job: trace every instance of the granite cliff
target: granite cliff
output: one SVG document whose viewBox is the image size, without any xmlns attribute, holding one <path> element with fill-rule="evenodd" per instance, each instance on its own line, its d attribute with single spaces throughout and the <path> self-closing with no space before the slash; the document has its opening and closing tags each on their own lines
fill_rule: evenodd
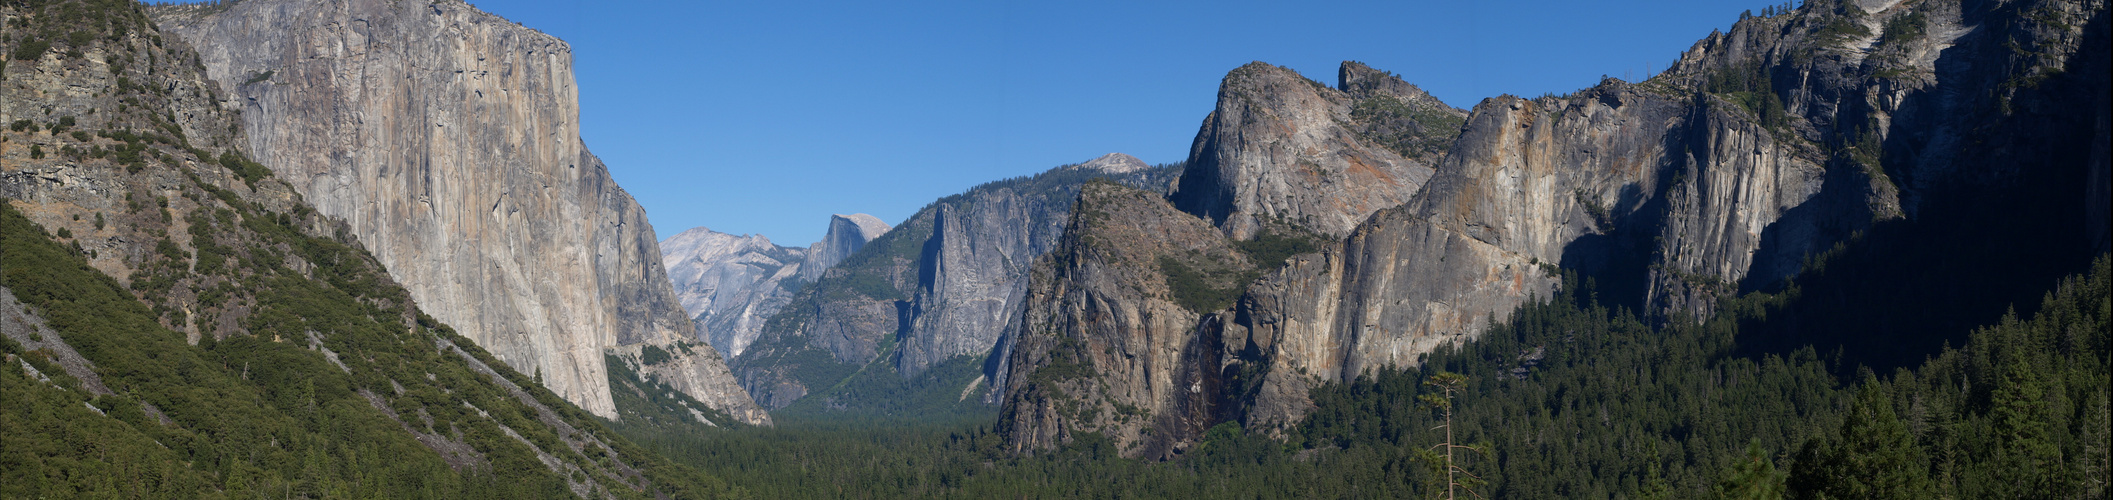
<svg viewBox="0 0 2113 500">
<path fill-rule="evenodd" d="M 1235 70 L 1198 139 L 1173 206 L 1216 224 L 1237 240 L 1276 217 L 1339 239 L 1244 282 L 1239 300 L 1192 316 L 1159 312 L 1138 259 L 1057 260 L 1039 268 L 1008 365 L 1003 430 L 1022 452 L 1056 446 L 1080 431 L 1109 432 L 1131 456 L 1167 457 L 1180 452 L 1210 425 L 1229 420 L 1266 433 L 1294 423 L 1311 407 L 1307 389 L 1389 367 L 1412 367 L 1433 348 L 1474 338 L 1493 319 L 1557 287 L 1557 265 L 1598 281 L 1602 299 L 1665 321 L 1708 313 L 1718 297 L 1779 285 L 1828 248 L 1864 244 L 1919 257 L 1965 240 L 2012 242 L 1947 249 L 2004 262 L 1957 263 L 1950 272 L 2016 269 L 1992 283 L 2046 282 L 2088 262 L 2089 249 L 2106 247 L 2103 227 L 2063 230 L 2045 225 L 2076 217 L 2104 226 L 2107 187 L 2084 180 L 2105 178 L 2106 106 L 2107 87 L 2103 2 L 1816 2 L 1773 16 L 1742 18 L 1731 30 L 1700 41 L 1665 73 L 1636 84 L 1612 80 L 1566 96 L 1488 98 L 1476 106 L 1419 189 L 1335 231 L 1306 206 L 1363 207 L 1387 200 L 1318 183 L 1276 182 L 1317 170 L 1270 148 L 1226 148 L 1226 137 L 1264 137 L 1301 127 L 1274 124 L 1226 132 L 1229 109 L 1288 102 L 1267 116 L 1319 115 L 1342 106 L 1313 85 L 1279 84 L 1254 95 L 1257 64 Z M 1110 221 L 1143 228 L 1172 219 L 1161 206 L 1127 201 L 1109 205 Z M 1361 151 L 1356 134 L 1334 133 L 1300 151 Z M 1108 354 L 1124 345 L 1160 345 L 1161 356 L 1144 365 Z M 1062 248 L 1090 248 L 1086 239 L 1138 232 L 1114 227 L 1068 233 Z M 1137 391 L 1189 380 L 1190 396 Z M 1183 282 L 1184 272 L 1166 271 L 1167 283 Z"/>
<path fill-rule="evenodd" d="M 1163 192 L 1173 171 L 1149 166 L 1129 155 L 1114 153 L 1083 163 L 1055 168 L 1038 175 L 988 183 L 934 202 L 824 271 L 818 280 L 801 288 L 790 303 L 769 319 L 753 344 L 732 362 L 744 386 L 765 407 L 780 408 L 855 376 L 916 380 L 933 366 L 949 362 L 979 366 L 992 352 L 1026 289 L 1026 272 L 1035 258 L 1050 251 L 1066 226 L 1079 185 L 1093 178 L 1106 178 Z M 969 368 L 922 389 L 967 394 L 981 390 L 988 368 Z M 841 409 L 857 406 L 858 394 L 831 393 L 823 406 Z"/>
<path fill-rule="evenodd" d="M 1194 334 L 1201 326 L 1224 323 L 1228 315 L 1195 305 L 1189 296 L 1201 291 L 1238 289 L 1256 265 L 1207 220 L 1177 210 L 1158 194 L 1100 181 L 1085 184 L 1058 250 L 1036 262 L 1017 323 L 1024 329 L 1004 350 L 1011 373 L 997 382 L 1007 397 L 998 427 L 1009 430 L 1013 449 L 1030 451 L 1057 446 L 1086 431 L 1108 435 L 1126 456 L 1170 456 L 1213 421 L 1225 382 L 1218 371 L 1222 349 L 1217 336 Z"/>
<path fill-rule="evenodd" d="M 224 106 L 240 112 L 250 153 L 309 200 L 323 214 L 341 219 L 428 311 L 516 368 L 539 375 L 552 390 L 598 415 L 614 417 L 603 350 L 622 345 L 665 344 L 694 339 L 694 329 L 669 284 L 646 215 L 579 140 L 577 90 L 572 80 L 570 48 L 563 41 L 455 1 L 430 2 L 254 0 L 217 6 L 173 6 L 156 10 L 158 24 L 201 47 L 199 60 L 213 79 L 232 92 Z M 693 395 L 735 415 L 751 414 L 746 398 L 725 399 L 723 390 Z M 701 359 L 704 371 L 724 372 L 713 359 Z M 707 373 L 718 384 L 731 388 L 732 379 Z"/>
<path fill-rule="evenodd" d="M 773 278 L 789 266 L 797 266 L 804 257 L 806 248 L 780 246 L 761 235 L 737 235 L 717 232 L 705 227 L 695 227 L 660 241 L 659 246 L 669 271 L 670 279 L 686 311 L 695 317 L 716 309 L 737 290 L 762 280 Z"/>
<path fill-rule="evenodd" d="M 863 213 L 848 215 L 836 214 L 832 216 L 823 240 L 812 244 L 808 247 L 801 268 L 800 275 L 803 281 L 811 282 L 820 278 L 826 270 L 852 255 L 867 243 L 889 231 L 890 226 L 876 217 Z"/>
<path fill-rule="evenodd" d="M 286 178 L 250 159 L 246 128 L 185 38 L 158 28 L 137 2 L 60 1 L 0 3 L 0 40 L 8 57 L 0 69 L 0 180 L 0 358 L 0 392 L 8 410 L 10 496 L 173 498 L 278 494 L 396 497 L 404 496 L 603 497 L 619 492 L 648 496 L 697 497 L 731 494 L 723 483 L 635 446 L 597 420 L 430 316 L 364 247 L 345 220 L 320 213 Z"/>
<path fill-rule="evenodd" d="M 807 269 L 827 269 L 889 229 L 885 223 L 867 214 L 833 215 L 823 240 L 809 247 L 777 246 L 761 235 L 738 236 L 720 233 L 699 226 L 660 242 L 676 293 L 694 319 L 698 333 L 718 351 L 737 358 L 757 338 L 765 321 L 791 300 L 794 291 L 820 275 L 820 270 L 810 274 Z"/>
<path fill-rule="evenodd" d="M 1172 198 L 1177 207 L 1209 218 L 1234 238 L 1248 240 L 1269 225 L 1285 225 L 1340 238 L 1375 211 L 1405 202 L 1426 182 L 1465 115 L 1397 77 L 1351 61 L 1341 65 L 1337 87 L 1331 88 L 1286 68 L 1255 62 L 1231 71 L 1222 81 L 1215 110 L 1206 118 Z"/>
</svg>

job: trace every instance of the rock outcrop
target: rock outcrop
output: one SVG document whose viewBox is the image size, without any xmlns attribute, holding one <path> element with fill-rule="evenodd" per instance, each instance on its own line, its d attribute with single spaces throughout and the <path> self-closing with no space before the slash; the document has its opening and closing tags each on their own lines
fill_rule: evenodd
<svg viewBox="0 0 2113 500">
<path fill-rule="evenodd" d="M 642 380 L 662 383 L 708 407 L 741 422 L 766 424 L 772 421 L 768 413 L 753 403 L 752 399 L 740 386 L 724 383 L 733 378 L 723 358 L 706 344 L 694 342 L 679 342 L 665 345 L 645 344 L 633 344 L 610 348 L 610 356 L 640 375 Z M 647 349 L 657 350 L 656 359 L 648 358 Z M 708 425 L 719 425 L 706 420 Z"/>
<path fill-rule="evenodd" d="M 1035 264 L 1033 286 L 1024 301 L 1019 322 L 1023 329 L 1007 353 L 1011 373 L 1002 381 L 1008 398 L 999 426 L 1009 431 L 1014 449 L 1029 451 L 1057 446 L 1083 431 L 1109 435 L 1125 455 L 1159 457 L 1175 454 L 1208 427 L 1223 390 L 1217 336 L 1194 334 L 1200 324 L 1216 325 L 1228 319 L 1226 314 L 1198 312 L 1181 300 L 1204 289 L 1238 288 L 1254 264 L 1208 221 L 1175 209 L 1158 194 L 1103 182 L 1086 183 L 1059 249 Z"/>
<path fill-rule="evenodd" d="M 129 286 L 157 253 L 195 254 L 194 218 L 180 215 L 211 209 L 216 202 L 200 199 L 198 190 L 208 186 L 234 193 L 259 208 L 285 214 L 306 233 L 327 234 L 334 230 L 332 221 L 302 219 L 310 210 L 295 191 L 265 170 L 248 170 L 240 148 L 245 141 L 238 115 L 218 104 L 223 91 L 194 62 L 197 54 L 185 39 L 126 21 L 94 27 L 125 26 L 108 39 L 90 39 L 88 44 L 56 46 L 27 61 L 15 54 L 0 71 L 0 122 L 15 124 L 0 133 L 0 196 L 47 230 L 73 235 L 73 243 L 89 254 L 89 265 Z M 236 320 L 248 313 L 239 305 L 223 310 L 196 305 L 196 294 L 182 294 L 169 305 L 185 313 L 168 315 L 169 325 L 195 341 L 202 335 L 222 336 L 243 331 Z M 191 312 L 202 316 L 210 311 L 227 321 L 183 321 Z M 30 22 L 30 13 L 8 11 L 10 22 Z M 124 19 L 135 13 L 97 12 Z M 58 47 L 78 52 L 73 57 Z"/>
<path fill-rule="evenodd" d="M 765 321 L 791 299 L 789 280 L 797 280 L 806 252 L 806 248 L 778 246 L 762 235 L 729 235 L 698 226 L 659 242 L 676 293 L 695 323 L 700 335 L 718 351 L 729 356 L 738 356 L 755 338 Z"/>
<path fill-rule="evenodd" d="M 1038 175 L 988 183 L 935 202 L 823 272 L 820 279 L 803 287 L 791 302 L 767 323 L 758 339 L 733 362 L 736 374 L 759 402 L 777 409 L 807 396 L 811 388 L 835 386 L 845 377 L 885 372 L 913 379 L 935 364 L 966 356 L 989 357 L 1025 293 L 1027 272 L 1034 259 L 1050 251 L 1061 236 L 1080 185 L 1090 179 L 1102 178 L 1163 193 L 1172 170 L 1147 166 L 1132 156 L 1116 153 L 1084 163 L 1055 168 Z M 860 370 L 873 363 L 889 363 L 892 370 Z M 941 383 L 971 384 L 968 378 Z"/>
<path fill-rule="evenodd" d="M 911 376 L 934 364 L 956 356 L 988 354 L 1026 290 L 1026 271 L 1036 258 L 1049 252 L 1062 234 L 1071 208 L 1061 196 L 1028 188 L 1001 187 L 969 191 L 959 202 L 937 204 L 932 215 L 932 229 L 919 257 L 921 269 L 909 312 L 913 316 L 895 361 L 898 372 Z M 1120 175 L 1144 171 L 1144 163 L 1126 154 L 1114 153 L 1076 167 L 1079 171 Z M 1059 191 L 1076 190 L 1075 186 L 1060 186 Z"/>
<path fill-rule="evenodd" d="M 846 215 L 833 214 L 823 240 L 808 246 L 800 273 L 802 281 L 811 282 L 820 278 L 825 271 L 856 252 L 867 243 L 889 231 L 890 225 L 866 213 Z"/>
<path fill-rule="evenodd" d="M 1081 170 L 1097 171 L 1108 174 L 1125 174 L 1142 171 L 1152 168 L 1150 165 L 1135 157 L 1127 154 L 1117 152 L 1107 154 L 1084 163 L 1079 164 L 1066 168 Z"/>
<path fill-rule="evenodd" d="M 537 373 L 553 391 L 598 415 L 614 417 L 603 355 L 608 347 L 644 343 L 665 344 L 694 338 L 694 329 L 669 285 L 646 214 L 614 181 L 581 141 L 570 48 L 563 41 L 455 1 L 426 2 L 254 0 L 218 6 L 175 6 L 158 10 L 157 23 L 198 45 L 208 74 L 235 94 L 226 106 L 241 112 L 253 156 L 291 184 L 325 215 L 341 218 L 425 309 L 523 372 Z M 739 408 L 720 408 L 734 414 L 751 413 Z"/>
<path fill-rule="evenodd" d="M 1268 225 L 1290 225 L 1332 237 L 1343 237 L 1373 212 L 1408 201 L 1428 178 L 1466 113 L 1448 106 L 1396 77 L 1350 61 L 1341 66 L 1338 88 L 1330 88 L 1288 69 L 1258 62 L 1235 69 L 1222 81 L 1216 106 L 1195 139 L 1187 165 L 1172 199 L 1178 208 L 1208 218 L 1236 239 L 1249 239 Z"/>
<path fill-rule="evenodd" d="M 1110 432 L 1128 455 L 1162 457 L 1179 450 L 1207 424 L 1235 420 L 1256 431 L 1274 431 L 1299 420 L 1310 407 L 1308 388 L 1390 367 L 1411 367 L 1436 346 L 1472 339 L 1493 319 L 1556 287 L 1555 265 L 1597 280 L 1600 299 L 1661 319 L 1708 312 L 1718 297 L 1775 285 L 1797 273 L 1809 258 L 1868 229 L 1929 216 L 1983 225 L 2038 224 L 2040 216 L 2090 210 L 2086 218 L 2105 219 L 2102 187 L 2047 198 L 2031 194 L 2083 181 L 2107 138 L 2087 135 L 2108 111 L 2061 110 L 2057 102 L 2106 102 L 2105 5 L 2068 1 L 2026 1 L 1974 7 L 1937 2 L 1815 2 L 1774 17 L 1751 17 L 1700 42 L 1666 73 L 1638 85 L 1611 80 L 1575 94 L 1534 99 L 1500 96 L 1477 105 L 1421 190 L 1339 232 L 1304 206 L 1351 207 L 1377 199 L 1366 193 L 1283 189 L 1311 168 L 1269 147 L 1227 147 L 1226 118 L 1260 103 L 1280 103 L 1263 117 L 1323 116 L 1342 105 L 1314 88 L 1255 64 L 1235 71 L 1198 140 L 1174 204 L 1243 239 L 1269 213 L 1343 239 L 1317 253 L 1298 256 L 1249 285 L 1236 305 L 1198 316 L 1180 333 L 1167 332 L 1166 315 L 1129 313 L 1138 298 L 1114 295 L 1095 266 L 1058 259 L 1036 277 L 1006 374 L 1005 432 L 1022 452 L 1048 448 L 1083 430 Z M 1099 350 L 1170 336 L 1218 351 L 1163 345 L 1185 354 L 1181 362 L 1133 368 Z M 1197 395 L 1172 405 L 1106 392 L 1193 379 Z M 2064 249 L 2042 252 L 2081 255 L 2100 236 L 2007 232 Z M 1120 403 L 1153 410 L 1153 433 L 1105 415 Z M 1976 214 L 1990 195 L 2027 202 L 2019 215 Z M 1163 220 L 1159 208 L 1133 202 L 1116 220 Z M 1271 137 L 1268 131 L 1320 130 L 1287 120 L 1237 137 Z M 1060 248 L 1082 248 L 1091 231 L 1070 233 Z M 1122 240 L 1122 245 L 1146 248 L 1169 243 Z"/>
<path fill-rule="evenodd" d="M 782 309 L 793 297 L 793 291 L 821 276 L 826 270 L 891 229 L 886 223 L 868 214 L 832 215 L 824 240 L 806 248 L 777 246 L 761 235 L 737 236 L 714 232 L 700 226 L 660 242 L 677 294 L 694 319 L 699 335 L 721 352 L 738 358 L 757 337 L 768 319 Z"/>
</svg>

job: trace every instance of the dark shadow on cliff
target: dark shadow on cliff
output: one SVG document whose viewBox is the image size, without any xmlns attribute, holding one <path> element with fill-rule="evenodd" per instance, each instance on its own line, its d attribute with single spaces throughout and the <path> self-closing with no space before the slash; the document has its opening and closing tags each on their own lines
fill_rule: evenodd
<svg viewBox="0 0 2113 500">
<path fill-rule="evenodd" d="M 1859 364 L 1883 372 L 1918 364 L 1947 345 L 1961 345 L 1974 327 L 1998 323 L 2006 312 L 2036 309 L 2051 282 L 2087 270 L 2095 253 L 2093 237 L 2081 223 L 2088 219 L 2086 184 L 2095 134 L 2095 121 L 2104 110 L 2078 103 L 2106 102 L 2107 20 L 2102 10 L 2086 25 L 2083 48 L 2064 66 L 2072 70 L 2049 77 L 2003 101 L 1991 96 L 1970 104 L 2007 106 L 2009 110 L 1975 109 L 1990 116 L 1989 125 L 1960 133 L 1975 144 L 1960 149 L 1956 171 L 1907 198 L 1917 200 L 1908 217 L 1884 221 L 1808 260 L 1797 279 L 1755 286 L 1760 292 L 1778 294 L 1785 301 L 1762 317 L 1742 321 L 1739 355 L 1786 354 L 1805 346 L 1839 354 L 1838 375 L 1850 376 Z M 1902 142 L 1922 131 L 1906 128 L 1930 125 L 1895 121 L 1888 135 L 1886 171 L 1911 173 L 1915 166 L 1893 151 L 1912 149 Z M 1979 44 L 1962 44 L 1946 50 L 1945 57 L 1966 55 L 1969 50 L 2008 50 Z"/>
<path fill-rule="evenodd" d="M 1846 160 L 1830 163 L 1823 178 L 1821 190 L 1806 202 L 1790 209 L 1763 230 L 1745 277 L 1739 284 L 1738 293 L 1780 290 L 1801 271 L 1810 258 L 1871 228 L 1876 216 L 1867 201 L 1872 180 L 1869 174 Z"/>
<path fill-rule="evenodd" d="M 1558 264 L 1561 268 L 1574 271 L 1582 279 L 1591 280 L 1594 301 L 1611 308 L 1624 308 L 1629 311 L 1644 311 L 1650 283 L 1650 267 L 1656 252 L 1656 239 L 1663 233 L 1670 208 L 1667 195 L 1688 167 L 1669 157 L 1657 167 L 1652 191 L 1647 195 L 1641 186 L 1634 183 L 1623 186 L 1613 212 L 1617 215 L 1596 233 L 1580 236 L 1564 247 Z M 1670 128 L 1660 139 L 1663 151 L 1684 151 L 1688 124 Z"/>
</svg>

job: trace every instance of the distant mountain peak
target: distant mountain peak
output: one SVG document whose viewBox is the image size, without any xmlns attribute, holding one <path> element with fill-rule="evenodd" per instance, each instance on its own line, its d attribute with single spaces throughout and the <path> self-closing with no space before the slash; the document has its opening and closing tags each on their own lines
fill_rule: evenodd
<svg viewBox="0 0 2113 500">
<path fill-rule="evenodd" d="M 845 220 L 855 225 L 859 230 L 860 235 L 867 241 L 876 238 L 890 230 L 891 226 L 877 217 L 862 213 L 852 214 L 832 214 L 832 218 Z"/>
<path fill-rule="evenodd" d="M 1124 153 L 1112 152 L 1076 166 L 1073 168 L 1098 170 L 1112 174 L 1121 174 L 1139 171 L 1150 168 L 1150 165 L 1135 157 Z"/>
</svg>

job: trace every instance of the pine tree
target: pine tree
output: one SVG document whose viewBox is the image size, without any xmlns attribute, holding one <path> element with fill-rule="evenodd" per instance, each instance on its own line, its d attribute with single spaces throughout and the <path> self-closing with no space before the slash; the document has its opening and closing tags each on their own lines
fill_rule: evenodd
<svg viewBox="0 0 2113 500">
<path fill-rule="evenodd" d="M 2048 407 L 2046 383 L 2024 351 L 2029 343 L 2013 315 L 2004 319 L 2002 330 L 2010 332 L 2002 356 L 2001 374 L 1991 396 L 1990 422 L 1996 445 L 1990 464 L 1994 468 L 1984 471 L 1993 475 L 1985 482 L 2004 498 L 2057 497 L 2068 481 L 2063 481 L 2061 450 L 2051 434 L 2049 423 L 2053 416 Z"/>
<path fill-rule="evenodd" d="M 1784 474 L 1779 472 L 1758 439 L 1753 439 L 1747 446 L 1744 457 L 1734 464 L 1730 471 L 1717 485 L 1717 497 L 1729 500 L 1771 500 L 1785 498 L 1788 493 Z"/>
<path fill-rule="evenodd" d="M 2101 386 L 2086 408 L 2086 416 L 2080 428 L 2082 451 L 2078 466 L 2078 475 L 2083 481 L 2081 495 L 2086 498 L 2105 498 L 2108 494 L 2108 475 L 2113 472 L 2113 467 L 2109 467 L 2109 448 L 2113 446 L 2113 429 L 2109 429 L 2109 402 L 2107 387 Z"/>
<path fill-rule="evenodd" d="M 1442 457 L 1427 451 L 1426 460 L 1441 460 L 1446 484 L 1446 500 L 1457 499 L 1455 489 L 1464 490 L 1478 498 L 1482 496 L 1473 489 L 1486 483 L 1483 479 L 1459 465 L 1455 454 L 1455 450 L 1469 450 L 1485 455 L 1490 453 L 1486 444 L 1464 445 L 1456 443 L 1452 425 L 1454 395 L 1465 387 L 1466 376 L 1455 373 L 1439 371 L 1424 380 L 1423 385 L 1436 389 L 1438 394 L 1426 393 L 1417 398 L 1423 407 L 1440 412 L 1443 423 L 1436 428 L 1445 430 L 1444 442 L 1434 445 L 1429 449 L 1443 449 Z"/>
<path fill-rule="evenodd" d="M 1831 443 L 1808 441 L 1795 466 L 1789 484 L 1798 498 L 1875 499 L 1919 499 L 1935 497 L 1936 488 L 1928 476 L 1928 463 L 1904 423 L 1893 412 L 1891 402 L 1878 382 L 1868 379 L 1860 389 L 1851 410 L 1845 417 L 1836 441 Z"/>
</svg>

